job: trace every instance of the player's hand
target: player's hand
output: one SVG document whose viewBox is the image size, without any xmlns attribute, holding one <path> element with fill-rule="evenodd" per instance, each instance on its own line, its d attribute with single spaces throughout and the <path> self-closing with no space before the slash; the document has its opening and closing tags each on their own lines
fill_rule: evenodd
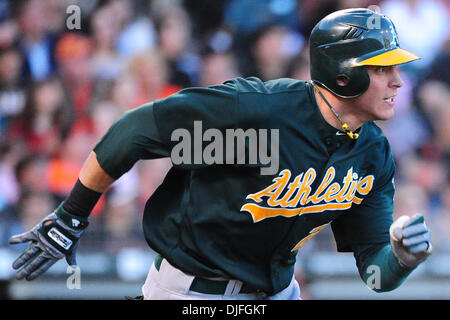
<svg viewBox="0 0 450 320">
<path fill-rule="evenodd" d="M 400 264 L 405 267 L 410 268 L 414 268 L 428 257 L 432 251 L 432 244 L 430 232 L 424 221 L 423 215 L 417 214 L 412 217 L 404 216 L 399 217 L 390 227 L 390 240 L 393 252 Z"/>
<path fill-rule="evenodd" d="M 77 217 L 66 212 L 60 205 L 56 210 L 45 218 L 28 232 L 13 236 L 9 240 L 9 244 L 16 244 L 20 243 L 31 242 L 27 249 L 14 261 L 12 266 L 16 271 L 16 279 L 20 279 L 33 280 L 46 271 L 61 258 L 66 257 L 66 260 L 69 265 L 76 265 L 76 250 L 81 235 L 88 224 L 87 218 Z"/>
</svg>

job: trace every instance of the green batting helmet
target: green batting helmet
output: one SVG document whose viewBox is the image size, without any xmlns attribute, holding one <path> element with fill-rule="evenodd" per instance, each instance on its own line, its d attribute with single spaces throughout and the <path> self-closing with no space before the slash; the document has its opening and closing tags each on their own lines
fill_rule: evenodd
<svg viewBox="0 0 450 320">
<path fill-rule="evenodd" d="M 311 80 L 323 86 L 338 96 L 345 98 L 353 98 L 361 95 L 369 88 L 370 78 L 365 66 L 369 65 L 386 66 L 398 65 L 418 59 L 419 57 L 408 51 L 399 48 L 397 33 L 393 22 L 386 16 L 368 9 L 359 8 L 353 9 L 339 10 L 323 18 L 313 29 L 309 38 L 311 69 Z M 338 79 L 345 80 L 338 83 Z"/>
</svg>

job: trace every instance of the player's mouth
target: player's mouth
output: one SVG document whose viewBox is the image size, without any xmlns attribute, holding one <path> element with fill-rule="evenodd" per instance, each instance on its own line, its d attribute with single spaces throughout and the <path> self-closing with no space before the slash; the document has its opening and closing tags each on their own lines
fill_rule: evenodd
<svg viewBox="0 0 450 320">
<path fill-rule="evenodd" d="M 385 98 L 382 100 L 390 106 L 393 107 L 395 103 L 395 95 L 387 98 Z"/>
</svg>

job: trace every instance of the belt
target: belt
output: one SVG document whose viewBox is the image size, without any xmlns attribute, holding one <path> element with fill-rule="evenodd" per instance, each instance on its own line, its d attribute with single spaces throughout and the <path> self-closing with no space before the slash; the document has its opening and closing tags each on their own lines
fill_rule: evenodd
<svg viewBox="0 0 450 320">
<path fill-rule="evenodd" d="M 205 294 L 209 294 L 224 295 L 228 284 L 230 280 L 215 280 L 198 277 L 194 277 L 194 279 L 189 289 L 196 292 Z M 258 291 L 254 288 L 244 283 L 243 284 L 239 293 L 255 293 Z M 155 268 L 159 271 L 163 259 L 164 259 L 161 255 L 157 254 L 154 261 Z"/>
</svg>

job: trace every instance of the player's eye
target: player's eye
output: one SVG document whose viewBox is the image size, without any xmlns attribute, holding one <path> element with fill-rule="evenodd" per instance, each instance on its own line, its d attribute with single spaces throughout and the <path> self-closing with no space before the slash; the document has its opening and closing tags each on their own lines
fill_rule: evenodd
<svg viewBox="0 0 450 320">
<path fill-rule="evenodd" d="M 395 66 L 377 66 L 375 70 L 376 70 L 377 73 L 383 73 L 390 72 L 397 67 Z"/>
</svg>

